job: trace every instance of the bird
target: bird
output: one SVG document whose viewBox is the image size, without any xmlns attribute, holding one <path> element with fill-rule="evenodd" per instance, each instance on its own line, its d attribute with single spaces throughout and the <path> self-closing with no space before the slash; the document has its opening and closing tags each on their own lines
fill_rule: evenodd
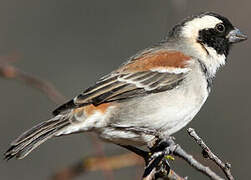
<svg viewBox="0 0 251 180">
<path fill-rule="evenodd" d="M 83 132 L 94 132 L 104 141 L 128 147 L 139 147 L 148 146 L 162 133 L 170 136 L 185 127 L 195 116 L 199 111 L 205 102 L 212 88 L 212 84 L 218 69 L 226 63 L 229 52 L 233 44 L 246 40 L 247 36 L 244 34 L 225 17 L 217 13 L 211 12 L 203 12 L 188 17 L 183 20 L 172 28 L 167 34 L 164 39 L 152 46 L 138 52 L 115 70 L 98 80 L 83 92 L 54 110 L 52 118 L 37 125 L 22 134 L 11 143 L 9 149 L 5 152 L 4 157 L 8 160 L 14 157 L 18 159 L 22 159 L 44 142 L 53 137 Z"/>
</svg>

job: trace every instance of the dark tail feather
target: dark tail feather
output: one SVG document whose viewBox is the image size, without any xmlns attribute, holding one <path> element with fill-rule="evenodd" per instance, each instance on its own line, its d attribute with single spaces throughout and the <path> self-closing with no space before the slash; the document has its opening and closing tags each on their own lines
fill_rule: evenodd
<svg viewBox="0 0 251 180">
<path fill-rule="evenodd" d="M 70 123 L 70 122 L 67 115 L 58 115 L 52 119 L 45 122 L 39 124 L 35 126 L 29 130 L 25 132 L 15 140 L 11 143 L 11 147 L 6 151 L 5 155 L 5 159 L 8 160 L 14 157 L 18 158 L 16 159 L 21 159 L 28 155 L 29 153 L 41 144 L 47 140 L 54 136 L 61 130 L 71 124 Z"/>
</svg>

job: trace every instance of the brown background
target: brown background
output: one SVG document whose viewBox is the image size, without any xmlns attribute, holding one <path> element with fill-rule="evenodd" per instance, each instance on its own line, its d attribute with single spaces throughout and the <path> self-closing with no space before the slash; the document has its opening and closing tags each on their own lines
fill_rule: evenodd
<svg viewBox="0 0 251 180">
<path fill-rule="evenodd" d="M 214 11 L 229 17 L 234 24 L 247 34 L 251 31 L 250 19 L 251 15 L 250 6 L 251 2 L 247 0 L 232 1 L 228 0 L 223 1 L 213 0 L 208 1 L 192 0 L 107 0 L 77 0 L 73 1 L 65 0 L 0 0 L 0 56 L 7 55 L 17 52 L 21 54 L 21 59 L 14 65 L 26 71 L 49 80 L 66 96 L 70 98 L 76 95 L 100 77 L 114 69 L 127 58 L 139 50 L 159 41 L 168 31 L 172 26 L 186 16 L 203 11 Z M 226 67 L 219 72 L 215 81 L 213 90 L 208 100 L 200 112 L 189 126 L 196 128 L 199 133 L 220 156 L 232 163 L 233 173 L 237 179 L 251 179 L 250 170 L 250 128 L 251 124 L 250 117 L 251 94 L 250 75 L 251 55 L 249 55 L 250 49 L 250 41 L 238 45 L 232 49 Z M 54 139 L 44 144 L 25 159 L 21 161 L 0 162 L 0 179 L 7 180 L 23 179 L 27 180 L 39 180 L 46 179 L 55 171 L 70 164 L 84 156 L 94 154 L 90 138 L 84 134 L 80 134 Z M 0 78 L 0 152 L 3 153 L 8 147 L 9 142 L 23 131 L 35 124 L 50 117 L 50 113 L 56 106 L 41 93 L 28 87 L 21 83 Z M 199 157 L 200 150 L 187 135 L 185 129 L 176 134 L 177 140 L 187 151 Z M 188 166 L 182 161 L 177 160 L 173 166 L 181 175 L 187 175 L 193 179 L 207 179 Z M 115 172 L 115 178 L 120 180 L 135 179 L 136 175 L 140 174 L 142 169 L 134 168 L 126 168 Z M 109 144 L 104 146 L 108 155 L 117 154 L 125 151 L 115 145 Z M 90 173 L 77 179 L 102 179 L 102 172 Z"/>
</svg>

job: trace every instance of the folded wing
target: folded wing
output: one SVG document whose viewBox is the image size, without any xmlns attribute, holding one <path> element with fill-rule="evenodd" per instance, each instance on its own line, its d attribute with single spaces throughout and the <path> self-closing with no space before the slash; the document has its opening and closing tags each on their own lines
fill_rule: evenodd
<svg viewBox="0 0 251 180">
<path fill-rule="evenodd" d="M 184 55 L 179 52 L 173 51 L 158 51 L 156 52 L 151 52 L 143 53 L 139 56 L 133 58 L 127 63 L 122 66 L 117 70 L 106 76 L 102 78 L 94 85 L 87 89 L 81 94 L 76 97 L 70 101 L 61 106 L 54 111 L 53 114 L 56 115 L 65 110 L 92 104 L 96 106 L 105 103 L 115 101 L 119 101 L 128 99 L 139 96 L 143 96 L 147 94 L 160 92 L 165 91 L 171 89 L 175 87 L 183 80 L 190 69 L 185 66 L 190 58 L 190 57 Z"/>
</svg>

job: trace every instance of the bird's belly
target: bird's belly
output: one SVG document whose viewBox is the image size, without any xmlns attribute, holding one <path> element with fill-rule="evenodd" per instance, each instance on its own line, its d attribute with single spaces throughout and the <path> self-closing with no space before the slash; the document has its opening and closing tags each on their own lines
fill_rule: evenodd
<svg viewBox="0 0 251 180">
<path fill-rule="evenodd" d="M 201 87 L 197 88 L 185 87 L 187 88 L 177 88 L 170 91 L 149 95 L 143 97 L 135 98 L 129 101 L 121 103 L 117 110 L 113 115 L 108 121 L 108 127 L 99 129 L 99 133 L 102 139 L 106 139 L 113 142 L 123 144 L 128 144 L 139 145 L 144 144 L 150 141 L 154 137 L 152 134 L 161 132 L 165 132 L 166 134 L 170 135 L 176 132 L 182 128 L 189 123 L 198 112 L 205 101 L 208 95 L 208 93 L 205 87 Z"/>
</svg>

